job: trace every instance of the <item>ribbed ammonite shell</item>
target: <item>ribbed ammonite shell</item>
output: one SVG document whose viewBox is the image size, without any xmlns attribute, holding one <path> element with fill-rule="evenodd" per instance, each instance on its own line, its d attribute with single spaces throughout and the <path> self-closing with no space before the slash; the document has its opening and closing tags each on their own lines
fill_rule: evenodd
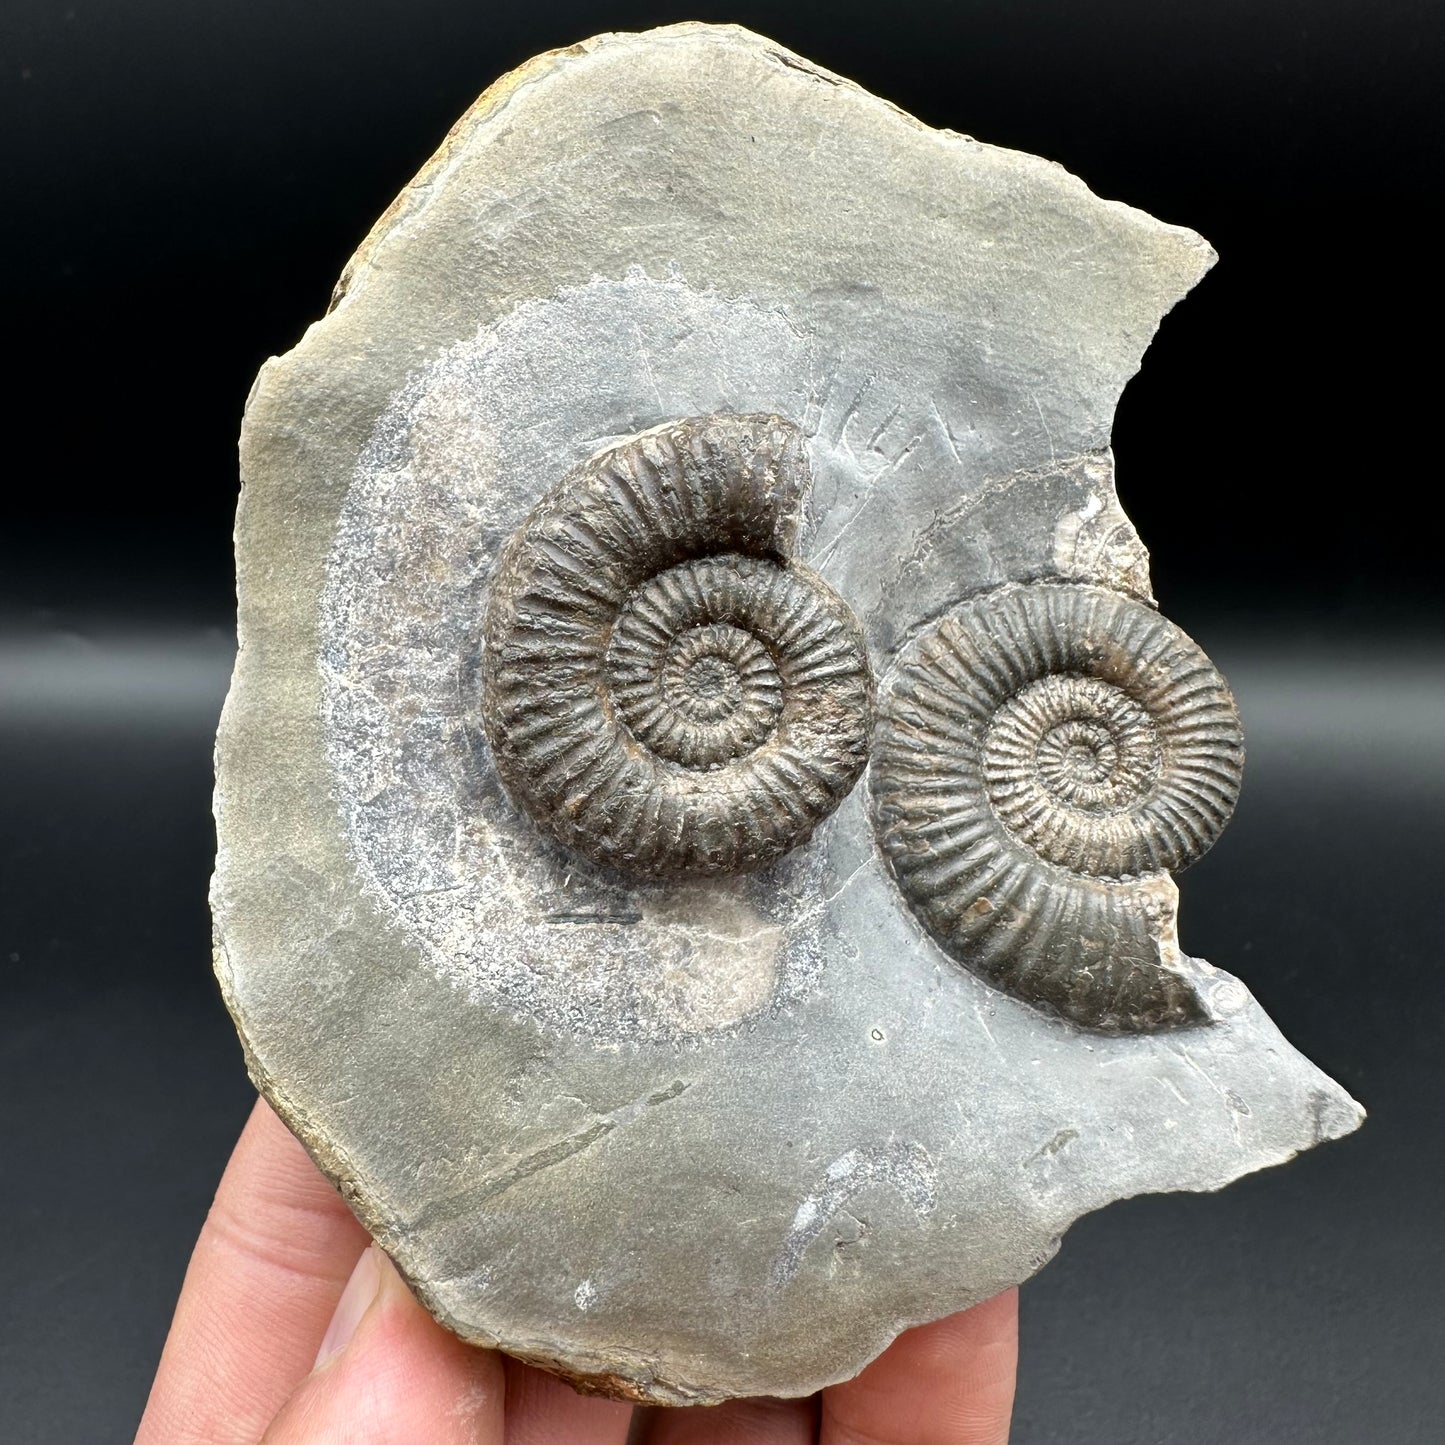
<svg viewBox="0 0 1445 1445">
<path fill-rule="evenodd" d="M 1144 1031 L 1199 1021 L 1203 1013 L 1188 982 L 1168 964 L 1173 945 L 1172 900 L 1159 884 L 1209 849 L 1231 815 L 1242 779 L 1243 745 L 1237 710 L 1223 679 L 1193 641 L 1151 608 L 1105 588 L 1039 582 L 1006 586 L 963 603 L 906 645 L 884 682 L 870 784 L 878 838 L 902 893 L 922 924 L 952 957 L 1010 993 L 1096 1029 Z"/>
<path fill-rule="evenodd" d="M 644 877 L 700 876 L 757 869 L 805 840 L 851 790 L 866 762 L 875 695 L 861 632 L 848 606 L 811 571 L 790 557 L 809 476 L 799 428 L 778 416 L 715 416 L 684 420 L 635 437 L 591 459 L 550 490 L 506 546 L 493 581 L 484 628 L 483 720 L 502 781 L 540 826 L 596 862 Z"/>
</svg>

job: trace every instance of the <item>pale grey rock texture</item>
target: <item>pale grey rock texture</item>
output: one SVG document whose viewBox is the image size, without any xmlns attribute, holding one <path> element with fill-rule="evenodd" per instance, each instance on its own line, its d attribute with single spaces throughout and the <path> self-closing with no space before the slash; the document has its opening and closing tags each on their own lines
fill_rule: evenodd
<svg viewBox="0 0 1445 1445">
<path fill-rule="evenodd" d="M 692 25 L 598 39 L 533 61 L 485 93 L 347 266 L 330 313 L 260 373 L 246 410 L 237 534 L 241 649 L 217 744 L 216 968 L 256 1080 L 438 1317 L 460 1334 L 636 1399 L 678 1403 L 810 1391 L 856 1372 L 903 1328 L 971 1304 L 1039 1269 L 1080 1214 L 1144 1190 L 1209 1190 L 1358 1126 L 1359 1106 L 1286 1043 L 1239 981 L 1177 951 L 1167 874 L 1155 937 L 1202 1016 L 1188 1027 L 1124 1035 L 1085 1030 L 999 991 L 944 953 L 903 903 L 878 847 L 863 781 L 800 847 L 760 870 L 723 878 L 640 880 L 605 871 L 545 837 L 500 786 L 478 719 L 481 627 L 498 552 L 546 490 L 600 449 L 681 417 L 771 413 L 803 429 L 812 476 L 796 554 L 853 612 L 880 680 L 919 631 L 984 588 L 1043 579 L 1103 588 L 1150 603 L 1147 555 L 1115 499 L 1108 432 L 1118 397 L 1160 320 L 1214 260 L 1201 237 L 1093 195 L 1058 166 L 926 126 L 748 31 Z"/>
</svg>

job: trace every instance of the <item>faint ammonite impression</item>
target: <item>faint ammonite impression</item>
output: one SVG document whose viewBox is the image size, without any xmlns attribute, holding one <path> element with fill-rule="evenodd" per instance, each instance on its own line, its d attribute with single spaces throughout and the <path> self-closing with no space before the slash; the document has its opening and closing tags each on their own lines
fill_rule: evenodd
<svg viewBox="0 0 1445 1445">
<path fill-rule="evenodd" d="M 817 575 L 791 557 L 809 474 L 798 427 L 776 416 L 716 415 L 680 421 L 637 436 L 594 457 L 551 488 L 510 540 L 497 566 L 485 618 L 482 716 L 500 775 L 509 792 L 546 831 L 598 863 L 646 878 L 701 876 L 757 869 L 804 841 L 852 788 L 865 764 L 873 717 L 873 684 L 861 633 L 851 610 Z"/>
<path fill-rule="evenodd" d="M 1205 1017 L 1189 983 L 1172 967 L 1172 905 L 1159 886 L 1167 873 L 1187 866 L 1211 846 L 1231 815 L 1242 777 L 1243 741 L 1233 698 L 1207 657 L 1184 633 L 1147 606 L 1102 587 L 1040 583 L 1012 585 L 972 598 L 932 625 L 905 648 L 881 686 L 879 734 L 870 773 L 875 825 L 886 858 L 910 908 L 947 953 L 997 986 L 1086 1026 L 1117 1031 L 1158 1030 Z"/>
</svg>

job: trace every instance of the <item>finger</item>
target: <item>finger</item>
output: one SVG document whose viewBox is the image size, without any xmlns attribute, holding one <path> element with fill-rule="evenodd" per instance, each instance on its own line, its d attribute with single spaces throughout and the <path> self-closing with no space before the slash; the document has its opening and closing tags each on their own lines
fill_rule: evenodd
<svg viewBox="0 0 1445 1445">
<path fill-rule="evenodd" d="M 645 1423 L 640 1429 L 633 1445 L 813 1445 L 817 1438 L 817 1409 L 815 1400 L 737 1399 L 717 1406 L 657 1409 L 647 1412 Z"/>
<path fill-rule="evenodd" d="M 435 1322 L 417 1302 L 380 1249 L 373 1244 L 358 1263 L 337 1312 L 337 1327 L 329 1332 L 320 1363 L 289 1398 L 262 1437 L 262 1445 L 396 1445 L 400 1442 L 424 1442 L 428 1445 L 503 1445 L 505 1390 L 502 1360 L 496 1353 L 466 1345 Z"/>
<path fill-rule="evenodd" d="M 298 1382 L 306 1376 L 348 1276 L 367 1243 L 366 1233 L 269 1106 L 260 1100 L 241 1134 L 193 1253 L 136 1445 L 253 1445 Z"/>
<path fill-rule="evenodd" d="M 582 1396 L 559 1377 L 510 1359 L 505 1362 L 506 1388 L 506 1445 L 582 1445 L 626 1445 L 632 1420 L 632 1405 L 593 1396 Z"/>
<path fill-rule="evenodd" d="M 823 1391 L 821 1445 L 1007 1445 L 1017 1365 L 1017 1290 L 1010 1290 L 985 1303 L 941 1321 L 905 1332 L 855 1379 Z"/>
</svg>

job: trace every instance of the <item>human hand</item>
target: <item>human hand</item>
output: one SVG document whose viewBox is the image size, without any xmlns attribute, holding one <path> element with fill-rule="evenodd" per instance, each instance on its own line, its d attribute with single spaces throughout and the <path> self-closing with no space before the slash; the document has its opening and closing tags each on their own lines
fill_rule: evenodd
<svg viewBox="0 0 1445 1445">
<path fill-rule="evenodd" d="M 804 1400 L 737 1400 L 713 1408 L 647 1409 L 577 1394 L 560 1379 L 496 1353 L 464 1344 L 431 1319 L 268 1105 L 261 1101 L 241 1136 L 194 1251 L 136 1445 L 722 1445 L 1002 1445 L 1007 1440 L 1017 1358 L 1017 1291 L 1011 1291 L 951 1318 L 904 1333 L 857 1378 Z"/>
</svg>

